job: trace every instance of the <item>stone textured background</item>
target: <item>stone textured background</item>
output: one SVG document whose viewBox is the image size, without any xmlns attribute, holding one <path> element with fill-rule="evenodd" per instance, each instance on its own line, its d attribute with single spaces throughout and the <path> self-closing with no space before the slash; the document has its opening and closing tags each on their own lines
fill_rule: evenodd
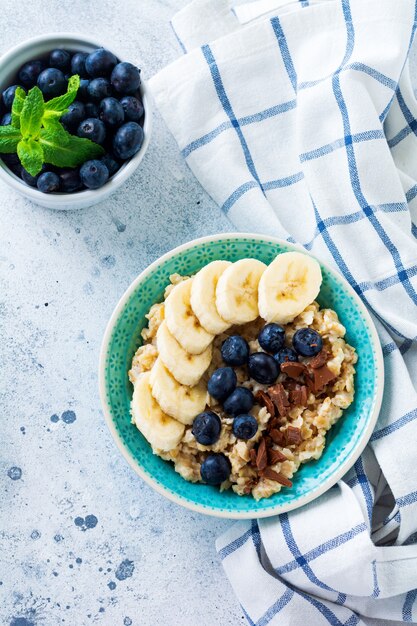
<svg viewBox="0 0 417 626">
<path fill-rule="evenodd" d="M 246 623 L 215 553 L 214 540 L 231 523 L 192 513 L 163 499 L 134 474 L 115 447 L 102 417 L 97 388 L 97 360 L 105 325 L 119 297 L 141 270 L 163 253 L 182 242 L 207 234 L 234 229 L 193 177 L 159 115 L 155 114 L 152 142 L 140 168 L 118 194 L 98 206 L 79 212 L 57 213 L 30 204 L 0 182 L 0 323 L 1 385 L 0 484 L 0 624 L 8 626 L 84 626 L 95 622 L 108 626 L 194 625 L 205 626 Z M 2 0 L 0 53 L 31 36 L 54 31 L 83 32 L 113 45 L 127 59 L 141 64 L 146 79 L 180 54 L 168 20 L 188 0 Z"/>
</svg>

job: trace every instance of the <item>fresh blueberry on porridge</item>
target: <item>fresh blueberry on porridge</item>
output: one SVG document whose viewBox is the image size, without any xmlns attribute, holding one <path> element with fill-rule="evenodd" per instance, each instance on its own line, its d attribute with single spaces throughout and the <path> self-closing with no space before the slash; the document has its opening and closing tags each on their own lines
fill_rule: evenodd
<svg viewBox="0 0 417 626">
<path fill-rule="evenodd" d="M 296 352 L 291 348 L 284 348 L 280 350 L 274 355 L 274 357 L 278 364 L 279 365 L 281 366 L 281 364 L 289 361 L 293 362 L 297 362 L 298 360 L 298 356 Z"/>
<path fill-rule="evenodd" d="M 293 346 L 295 350 L 299 355 L 308 357 L 317 355 L 322 350 L 323 342 L 319 333 L 313 329 L 309 328 L 304 328 L 296 331 L 293 337 Z"/>
<path fill-rule="evenodd" d="M 237 377 L 235 371 L 230 367 L 220 367 L 213 372 L 207 383 L 207 390 L 211 397 L 221 402 L 227 399 L 234 390 L 237 384 Z"/>
<path fill-rule="evenodd" d="M 224 402 L 223 407 L 224 412 L 232 416 L 236 416 L 245 413 L 249 412 L 252 408 L 255 402 L 253 394 L 250 390 L 244 387 L 237 387 Z"/>
<path fill-rule="evenodd" d="M 219 438 L 221 430 L 221 421 L 218 415 L 212 411 L 206 411 L 196 416 L 192 426 L 192 432 L 197 442 L 205 446 L 213 445 Z"/>
<path fill-rule="evenodd" d="M 244 414 L 236 417 L 233 422 L 233 433 L 236 438 L 246 440 L 253 438 L 256 434 L 258 429 L 258 423 L 255 417 L 249 414 Z"/>
<path fill-rule="evenodd" d="M 262 349 L 266 351 L 273 354 L 278 352 L 285 344 L 285 329 L 281 326 L 274 323 L 269 323 L 271 324 L 266 324 L 260 332 L 258 337 L 258 341 Z"/>
<path fill-rule="evenodd" d="M 175 470 L 186 480 L 216 486 L 222 491 L 230 488 L 239 495 L 250 495 L 259 500 L 292 486 L 292 478 L 302 464 L 320 458 L 326 444 L 326 434 L 353 401 L 356 352 L 344 339 L 345 329 L 334 310 L 320 307 L 317 301 L 322 281 L 321 268 L 316 260 L 298 251 L 278 255 L 268 266 L 255 259 L 242 259 L 234 263 L 219 260 L 209 263 L 193 276 L 172 275 L 162 302 L 154 304 L 147 315 L 149 324 L 141 333 L 143 341 L 133 358 L 129 376 L 134 388 L 131 406 L 132 421 L 158 456 L 174 464 Z"/>
<path fill-rule="evenodd" d="M 242 337 L 238 335 L 234 335 L 225 340 L 221 348 L 221 355 L 224 362 L 229 365 L 236 366 L 244 365 L 248 361 L 250 350 L 247 341 Z"/>
</svg>

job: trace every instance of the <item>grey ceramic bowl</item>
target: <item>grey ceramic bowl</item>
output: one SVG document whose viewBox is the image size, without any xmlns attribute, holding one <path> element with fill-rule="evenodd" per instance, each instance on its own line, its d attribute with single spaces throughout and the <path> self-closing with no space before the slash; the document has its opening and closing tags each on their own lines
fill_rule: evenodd
<svg viewBox="0 0 417 626">
<path fill-rule="evenodd" d="M 0 178 L 7 184 L 23 196 L 39 205 L 56 210 L 68 210 L 81 209 L 97 204 L 112 194 L 133 174 L 141 162 L 149 144 L 151 129 L 152 115 L 150 99 L 145 82 L 142 79 L 141 92 L 145 112 L 144 131 L 144 140 L 140 150 L 128 161 L 121 168 L 104 186 L 96 190 L 85 190 L 69 194 L 65 193 L 45 194 L 27 185 L 17 176 L 0 160 Z M 53 33 L 33 38 L 15 46 L 0 58 L 0 92 L 12 84 L 19 69 L 25 62 L 41 57 L 56 48 L 63 48 L 72 51 L 90 52 L 99 47 L 105 47 L 113 52 L 118 58 L 123 60 L 123 56 L 111 46 L 107 46 L 105 42 L 96 40 L 82 35 L 67 33 Z"/>
</svg>

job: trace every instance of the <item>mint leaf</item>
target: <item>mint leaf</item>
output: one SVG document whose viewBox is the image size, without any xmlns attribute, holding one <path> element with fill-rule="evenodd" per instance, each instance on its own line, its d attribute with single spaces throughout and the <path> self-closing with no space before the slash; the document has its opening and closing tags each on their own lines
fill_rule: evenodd
<svg viewBox="0 0 417 626">
<path fill-rule="evenodd" d="M 101 146 L 87 139 L 72 135 L 66 131 L 60 123 L 56 120 L 51 119 L 45 122 L 45 126 L 41 131 L 39 140 L 43 149 L 44 157 L 44 161 L 58 167 L 76 167 L 87 160 L 102 157 L 105 152 Z"/>
<path fill-rule="evenodd" d="M 35 86 L 29 92 L 24 101 L 20 117 L 20 128 L 23 137 L 38 137 L 41 128 L 44 111 L 44 102 L 42 93 L 39 88 Z"/>
<path fill-rule="evenodd" d="M 5 126 L 0 126 L 0 153 L 8 154 L 12 153 L 16 153 L 18 143 L 21 139 L 21 135 L 20 130 L 16 128 L 11 125 Z"/>
<path fill-rule="evenodd" d="M 58 118 L 62 116 L 67 110 L 70 104 L 75 100 L 80 84 L 80 78 L 78 74 L 70 77 L 68 82 L 67 93 L 52 99 L 45 103 L 45 118 L 57 117 Z"/>
<path fill-rule="evenodd" d="M 20 128 L 20 117 L 25 99 L 27 95 L 25 91 L 19 86 L 16 90 L 12 106 L 11 114 L 12 116 L 12 125 L 16 128 Z"/>
<path fill-rule="evenodd" d="M 26 139 L 22 139 L 17 145 L 17 153 L 22 165 L 32 176 L 36 176 L 41 171 L 44 160 L 43 150 L 39 142 L 31 137 Z"/>
</svg>

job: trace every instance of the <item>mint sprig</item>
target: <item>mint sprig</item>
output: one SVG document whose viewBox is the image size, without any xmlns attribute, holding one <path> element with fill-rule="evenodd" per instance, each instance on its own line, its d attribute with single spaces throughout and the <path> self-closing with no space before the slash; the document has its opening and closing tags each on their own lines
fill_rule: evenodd
<svg viewBox="0 0 417 626">
<path fill-rule="evenodd" d="M 16 128 L 20 128 L 20 116 L 22 111 L 23 105 L 27 95 L 25 91 L 20 87 L 16 88 L 15 96 L 13 102 L 11 111 L 12 121 L 11 125 Z"/>
<path fill-rule="evenodd" d="M 6 126 L 0 126 L 0 152 L 7 154 L 16 153 L 18 144 L 21 139 L 21 134 L 19 129 L 14 127 L 11 124 Z"/>
<path fill-rule="evenodd" d="M 23 138 L 32 138 L 36 139 L 39 135 L 42 124 L 44 112 L 44 102 L 42 93 L 39 88 L 35 86 L 29 92 L 23 103 L 22 109 L 20 115 L 20 130 Z"/>
<path fill-rule="evenodd" d="M 97 158 L 103 155 L 105 151 L 101 146 L 90 140 L 73 135 L 66 131 L 58 119 L 67 112 L 69 105 L 75 100 L 81 80 L 77 74 L 69 78 L 67 92 L 61 96 L 52 99 L 45 103 L 41 92 L 38 87 L 33 87 L 26 95 L 23 89 L 17 89 L 12 107 L 12 125 L 0 126 L 0 153 L 17 153 L 23 166 L 32 176 L 36 176 L 41 170 L 44 163 L 52 164 L 58 167 L 76 167 L 87 160 Z"/>
<path fill-rule="evenodd" d="M 101 146 L 87 139 L 72 135 L 66 131 L 58 121 L 50 119 L 40 133 L 40 137 L 39 141 L 42 146 L 45 162 L 50 163 L 58 167 L 75 167 L 87 160 L 97 158 L 103 155 L 104 151 Z"/>
<path fill-rule="evenodd" d="M 80 78 L 78 74 L 70 77 L 68 82 L 67 93 L 52 99 L 45 103 L 45 111 L 44 118 L 55 117 L 60 117 L 67 111 L 70 104 L 75 100 L 80 84 Z"/>
<path fill-rule="evenodd" d="M 23 167 L 33 176 L 34 176 L 41 171 L 44 160 L 44 154 L 40 144 L 35 138 L 25 138 L 20 140 L 17 146 L 17 153 Z M 32 172 L 36 172 L 36 174 L 32 174 Z"/>
</svg>

